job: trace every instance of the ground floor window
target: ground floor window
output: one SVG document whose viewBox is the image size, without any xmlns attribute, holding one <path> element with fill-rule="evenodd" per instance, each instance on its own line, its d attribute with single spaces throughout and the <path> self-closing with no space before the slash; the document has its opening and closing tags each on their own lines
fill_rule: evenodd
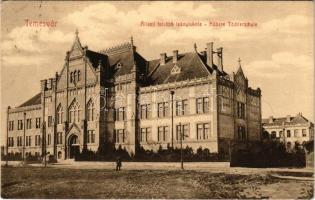
<svg viewBox="0 0 315 200">
<path fill-rule="evenodd" d="M 36 135 L 35 138 L 35 146 L 40 146 L 41 144 L 41 139 L 40 135 Z"/>
<path fill-rule="evenodd" d="M 142 142 L 146 142 L 148 141 L 151 134 L 151 128 L 149 127 L 145 128 L 141 128 L 140 134 L 139 137 L 139 141 Z"/>
<path fill-rule="evenodd" d="M 181 133 L 183 137 L 182 140 L 185 140 L 186 137 L 189 137 L 189 124 L 184 124 L 180 125 L 177 125 L 176 128 L 176 140 L 180 140 L 181 138 Z"/>
<path fill-rule="evenodd" d="M 209 123 L 198 123 L 197 126 L 197 140 L 204 140 L 209 138 Z"/>
<path fill-rule="evenodd" d="M 168 126 L 159 126 L 158 129 L 158 141 L 166 141 L 168 136 Z"/>
<path fill-rule="evenodd" d="M 115 132 L 115 142 L 118 143 L 124 143 L 125 141 L 125 130 L 123 129 L 116 129 Z"/>
<path fill-rule="evenodd" d="M 31 146 L 31 136 L 26 136 L 26 144 L 24 145 L 28 146 Z"/>
</svg>

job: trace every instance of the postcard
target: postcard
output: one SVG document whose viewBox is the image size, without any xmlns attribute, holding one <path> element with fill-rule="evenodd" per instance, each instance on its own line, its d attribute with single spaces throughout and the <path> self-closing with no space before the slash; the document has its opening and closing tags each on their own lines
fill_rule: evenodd
<svg viewBox="0 0 315 200">
<path fill-rule="evenodd" d="M 281 199 L 314 198 L 314 26 L 312 1 L 50 1 L 3 1 L 1 8 L 1 197 L 11 199 L 170 199 L 247 199 L 258 198 Z"/>
</svg>

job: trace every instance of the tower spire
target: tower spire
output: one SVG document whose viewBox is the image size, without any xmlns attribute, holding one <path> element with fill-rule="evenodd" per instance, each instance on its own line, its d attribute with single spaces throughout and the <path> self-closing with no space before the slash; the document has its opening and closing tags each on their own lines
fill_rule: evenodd
<svg viewBox="0 0 315 200">
<path fill-rule="evenodd" d="M 78 37 L 78 32 L 79 34 L 77 27 L 75 33 L 76 37 Z"/>
<path fill-rule="evenodd" d="M 133 36 L 131 35 L 130 41 L 132 48 L 133 46 Z"/>
<path fill-rule="evenodd" d="M 241 67 L 241 60 L 242 59 L 238 58 L 239 67 Z"/>
</svg>

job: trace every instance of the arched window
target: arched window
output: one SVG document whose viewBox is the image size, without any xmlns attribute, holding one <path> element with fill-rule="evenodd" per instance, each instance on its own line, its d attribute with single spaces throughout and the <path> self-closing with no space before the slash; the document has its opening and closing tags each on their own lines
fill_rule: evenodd
<svg viewBox="0 0 315 200">
<path fill-rule="evenodd" d="M 79 69 L 78 72 L 78 79 L 76 80 L 80 81 L 81 79 L 81 73 Z"/>
<path fill-rule="evenodd" d="M 91 100 L 90 100 L 87 105 L 87 111 L 88 109 L 87 116 L 87 120 L 90 121 L 94 121 L 95 110 L 93 101 Z"/>
<path fill-rule="evenodd" d="M 74 70 L 73 75 L 73 82 L 76 83 L 77 82 L 76 77 L 77 79 L 77 70 Z"/>
<path fill-rule="evenodd" d="M 80 117 L 81 113 L 80 106 L 76 100 L 74 100 L 71 104 L 69 110 L 69 119 L 70 123 L 77 122 L 81 121 L 80 120 Z"/>
<path fill-rule="evenodd" d="M 57 124 L 62 124 L 63 122 L 63 109 L 60 103 L 59 106 L 57 108 Z"/>
<path fill-rule="evenodd" d="M 71 72 L 70 75 L 70 83 L 74 82 L 73 81 L 73 72 Z"/>
</svg>

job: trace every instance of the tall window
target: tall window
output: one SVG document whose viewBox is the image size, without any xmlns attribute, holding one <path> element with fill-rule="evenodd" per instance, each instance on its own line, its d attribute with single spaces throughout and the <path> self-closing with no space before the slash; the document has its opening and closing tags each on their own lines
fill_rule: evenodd
<svg viewBox="0 0 315 200">
<path fill-rule="evenodd" d="M 32 123 L 31 119 L 27 119 L 26 122 L 26 129 L 31 129 Z"/>
<path fill-rule="evenodd" d="M 205 97 L 201 98 L 197 98 L 196 101 L 196 110 L 197 114 L 204 113 L 208 113 L 209 111 L 209 99 L 208 97 Z"/>
<path fill-rule="evenodd" d="M 158 141 L 166 141 L 168 136 L 168 126 L 159 126 L 158 129 Z"/>
<path fill-rule="evenodd" d="M 237 102 L 237 114 L 238 118 L 245 119 L 245 104 L 240 102 Z"/>
<path fill-rule="evenodd" d="M 77 79 L 76 81 L 77 73 L 76 69 L 73 73 L 73 82 L 76 83 Z"/>
<path fill-rule="evenodd" d="M 57 139 L 56 144 L 62 144 L 62 132 L 58 132 L 57 135 Z"/>
<path fill-rule="evenodd" d="M 48 127 L 51 127 L 53 123 L 52 116 L 48 116 Z"/>
<path fill-rule="evenodd" d="M 79 69 L 78 71 L 78 81 L 82 80 L 81 79 L 81 73 Z"/>
<path fill-rule="evenodd" d="M 210 131 L 209 128 L 209 123 L 201 123 L 197 124 L 197 140 L 204 140 L 209 138 Z"/>
<path fill-rule="evenodd" d="M 14 129 L 14 121 L 9 121 L 9 131 L 15 130 Z"/>
<path fill-rule="evenodd" d="M 115 142 L 118 143 L 124 143 L 125 141 L 125 130 L 123 129 L 116 129 L 115 132 Z"/>
<path fill-rule="evenodd" d="M 14 145 L 14 138 L 12 137 L 8 137 L 8 145 L 9 147 L 13 147 Z"/>
<path fill-rule="evenodd" d="M 70 106 L 69 113 L 69 119 L 70 123 L 76 122 L 80 122 L 80 117 L 81 113 L 80 106 L 76 100 L 74 100 Z"/>
<path fill-rule="evenodd" d="M 287 130 L 287 136 L 288 138 L 291 137 L 291 131 L 289 130 Z"/>
<path fill-rule="evenodd" d="M 41 126 L 41 118 L 36 118 L 36 129 L 39 129 Z"/>
<path fill-rule="evenodd" d="M 48 134 L 47 141 L 47 145 L 51 145 L 51 134 Z"/>
<path fill-rule="evenodd" d="M 149 138 L 151 134 L 151 128 L 149 127 L 147 128 L 141 128 L 140 135 L 140 139 L 139 137 L 140 142 L 148 142 Z"/>
<path fill-rule="evenodd" d="M 71 72 L 70 75 L 70 81 L 72 84 L 73 80 L 73 72 Z"/>
<path fill-rule="evenodd" d="M 168 103 L 166 102 L 161 102 L 163 103 L 158 103 L 158 113 L 157 113 L 159 118 L 168 116 L 169 114 Z"/>
<path fill-rule="evenodd" d="M 114 111 L 114 117 L 115 121 L 121 121 L 125 120 L 125 108 L 123 107 L 119 107 L 121 108 L 116 108 Z"/>
<path fill-rule="evenodd" d="M 57 124 L 62 124 L 63 122 L 63 109 L 60 103 L 59 106 L 57 108 Z"/>
<path fill-rule="evenodd" d="M 25 146 L 31 146 L 31 136 L 26 136 L 26 141 L 24 142 L 26 142 Z"/>
<path fill-rule="evenodd" d="M 146 119 L 150 118 L 151 114 L 151 109 L 150 104 L 143 104 L 145 105 L 141 105 L 141 119 Z"/>
<path fill-rule="evenodd" d="M 188 100 L 184 100 L 180 101 L 176 101 L 176 116 L 184 115 L 188 114 Z"/>
<path fill-rule="evenodd" d="M 180 140 L 181 138 L 182 135 L 182 140 L 185 140 L 185 137 L 189 137 L 189 124 L 184 124 L 180 125 L 176 125 L 176 140 Z"/>
<path fill-rule="evenodd" d="M 22 120 L 18 120 L 18 130 L 22 130 L 23 128 L 23 121 Z"/>
<path fill-rule="evenodd" d="M 35 146 L 40 146 L 41 144 L 41 139 L 40 135 L 36 135 L 35 138 Z"/>
<path fill-rule="evenodd" d="M 88 121 L 94 121 L 94 117 L 95 111 L 94 104 L 92 100 L 91 99 L 88 103 L 87 108 L 88 112 L 87 113 L 87 117 Z"/>
<path fill-rule="evenodd" d="M 17 146 L 23 146 L 22 140 L 22 136 L 18 136 L 17 139 Z"/>
<path fill-rule="evenodd" d="M 88 131 L 87 135 L 88 133 L 87 137 L 88 135 L 87 139 L 87 143 L 95 143 L 95 131 L 93 130 L 88 130 Z"/>
</svg>

